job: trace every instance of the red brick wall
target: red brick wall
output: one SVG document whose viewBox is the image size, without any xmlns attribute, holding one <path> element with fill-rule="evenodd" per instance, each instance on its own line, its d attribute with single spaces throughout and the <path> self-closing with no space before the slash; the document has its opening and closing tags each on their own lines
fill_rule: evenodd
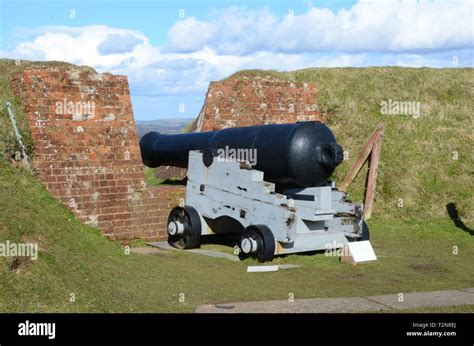
<svg viewBox="0 0 474 346">
<path fill-rule="evenodd" d="M 245 75 L 210 83 L 205 103 L 198 118 L 196 131 L 209 131 L 231 127 L 275 123 L 290 123 L 298 121 L 317 120 L 322 120 L 316 101 L 316 87 L 310 83 L 299 83 L 282 80 L 268 76 L 264 77 L 258 76 Z"/>
<path fill-rule="evenodd" d="M 108 74 L 99 74 L 89 69 L 71 68 L 49 68 L 40 70 L 26 70 L 13 76 L 12 86 L 21 99 L 31 130 L 35 146 L 34 166 L 49 191 L 73 211 L 75 215 L 89 225 L 99 227 L 109 238 L 126 240 L 136 238 L 157 239 L 166 237 L 165 225 L 170 206 L 176 205 L 180 197 L 184 197 L 184 189 L 173 186 L 146 187 L 129 92 L 127 77 Z"/>
</svg>

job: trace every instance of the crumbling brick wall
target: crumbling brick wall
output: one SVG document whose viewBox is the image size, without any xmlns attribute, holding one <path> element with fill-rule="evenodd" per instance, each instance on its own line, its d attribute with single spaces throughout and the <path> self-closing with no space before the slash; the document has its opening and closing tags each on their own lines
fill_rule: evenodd
<svg viewBox="0 0 474 346">
<path fill-rule="evenodd" d="M 39 176 L 50 192 L 72 210 L 76 216 L 89 225 L 99 227 L 109 238 L 126 240 L 136 238 L 159 239 L 166 236 L 166 221 L 170 207 L 177 204 L 180 198 L 184 197 L 184 189 L 173 186 L 159 186 L 151 188 L 146 186 L 134 121 L 127 77 L 96 73 L 91 69 L 62 67 L 37 70 L 26 70 L 13 76 L 12 85 L 15 92 L 21 98 L 31 131 L 35 147 L 33 162 Z"/>
<path fill-rule="evenodd" d="M 322 120 L 316 101 L 316 86 L 310 83 L 299 83 L 283 80 L 270 76 L 243 75 L 233 77 L 220 81 L 210 83 L 205 102 L 197 120 L 196 131 L 211 131 L 230 127 L 277 123 L 291 123 L 299 121 Z"/>
</svg>

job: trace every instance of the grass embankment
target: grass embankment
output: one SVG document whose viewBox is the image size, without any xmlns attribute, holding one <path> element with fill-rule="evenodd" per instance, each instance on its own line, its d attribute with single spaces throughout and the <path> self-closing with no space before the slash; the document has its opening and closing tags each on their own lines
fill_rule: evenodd
<svg viewBox="0 0 474 346">
<path fill-rule="evenodd" d="M 378 123 L 384 121 L 385 127 L 377 184 L 375 211 L 378 215 L 388 215 L 402 219 L 418 218 L 445 217 L 447 203 L 455 203 L 460 216 L 468 222 L 474 222 L 473 205 L 474 180 L 473 175 L 474 159 L 472 149 L 474 141 L 472 126 L 474 122 L 474 68 L 450 69 L 378 67 L 374 68 L 313 68 L 284 73 L 272 71 L 241 71 L 235 76 L 243 76 L 251 74 L 266 75 L 298 82 L 312 82 L 317 86 L 318 94 L 317 103 L 328 124 L 349 156 L 337 169 L 333 178 L 337 183 L 341 181 Z M 381 102 L 390 100 L 400 102 L 420 102 L 420 117 L 406 115 L 381 115 Z M 365 174 L 363 170 L 349 191 L 355 199 L 362 200 Z"/>
<path fill-rule="evenodd" d="M 50 196 L 44 187 L 26 170 L 13 167 L 2 159 L 0 165 L 0 242 L 39 242 L 39 257 L 37 261 L 0 257 L 0 311 L 125 311 L 193 311 L 197 305 L 209 303 L 271 299 L 287 299 L 290 292 L 297 298 L 349 296 L 473 287 L 474 242 L 471 235 L 455 227 L 446 219 L 407 221 L 374 217 L 369 224 L 372 230 L 373 244 L 379 258 L 376 262 L 355 267 L 338 263 L 337 257 L 296 255 L 275 259 L 275 263 L 301 264 L 302 268 L 262 274 L 246 273 L 246 267 L 255 261 L 235 262 L 176 251 L 155 255 L 126 254 L 118 244 L 108 241 L 95 229 L 83 225 L 73 217 L 72 213 Z M 180 293 L 185 293 L 185 304 L 178 301 Z M 453 246 L 458 246 L 458 255 L 453 254 Z M 75 296 L 75 302 L 70 302 L 72 292 Z"/>
</svg>

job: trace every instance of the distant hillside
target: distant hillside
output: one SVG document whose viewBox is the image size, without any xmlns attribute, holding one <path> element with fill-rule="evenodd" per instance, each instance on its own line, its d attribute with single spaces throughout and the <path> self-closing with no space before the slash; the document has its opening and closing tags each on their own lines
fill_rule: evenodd
<svg viewBox="0 0 474 346">
<path fill-rule="evenodd" d="M 159 119 L 148 121 L 144 121 L 136 120 L 136 124 L 138 136 L 140 138 L 148 132 L 152 131 L 156 131 L 164 133 L 176 133 L 181 132 L 195 119 L 191 118 L 172 118 L 168 119 Z"/>
</svg>

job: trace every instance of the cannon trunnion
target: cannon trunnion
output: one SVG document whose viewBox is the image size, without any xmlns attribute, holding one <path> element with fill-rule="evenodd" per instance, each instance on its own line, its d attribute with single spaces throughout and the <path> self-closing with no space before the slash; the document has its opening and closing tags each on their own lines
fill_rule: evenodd
<svg viewBox="0 0 474 346">
<path fill-rule="evenodd" d="M 169 243 L 178 248 L 190 248 L 199 247 L 201 236 L 213 234 L 236 234 L 240 236 L 239 246 L 242 256 L 255 256 L 261 261 L 270 261 L 275 255 L 340 248 L 351 241 L 369 237 L 362 219 L 363 205 L 352 203 L 344 192 L 337 191 L 335 184 L 328 180 L 336 167 L 342 160 L 342 151 L 329 128 L 320 122 L 303 122 L 292 124 L 278 124 L 233 128 L 217 131 L 198 133 L 167 135 L 151 132 L 145 135 L 140 142 L 143 161 L 147 166 L 154 167 L 169 165 L 188 168 L 188 174 L 185 206 L 175 206 L 168 218 Z"/>
</svg>

